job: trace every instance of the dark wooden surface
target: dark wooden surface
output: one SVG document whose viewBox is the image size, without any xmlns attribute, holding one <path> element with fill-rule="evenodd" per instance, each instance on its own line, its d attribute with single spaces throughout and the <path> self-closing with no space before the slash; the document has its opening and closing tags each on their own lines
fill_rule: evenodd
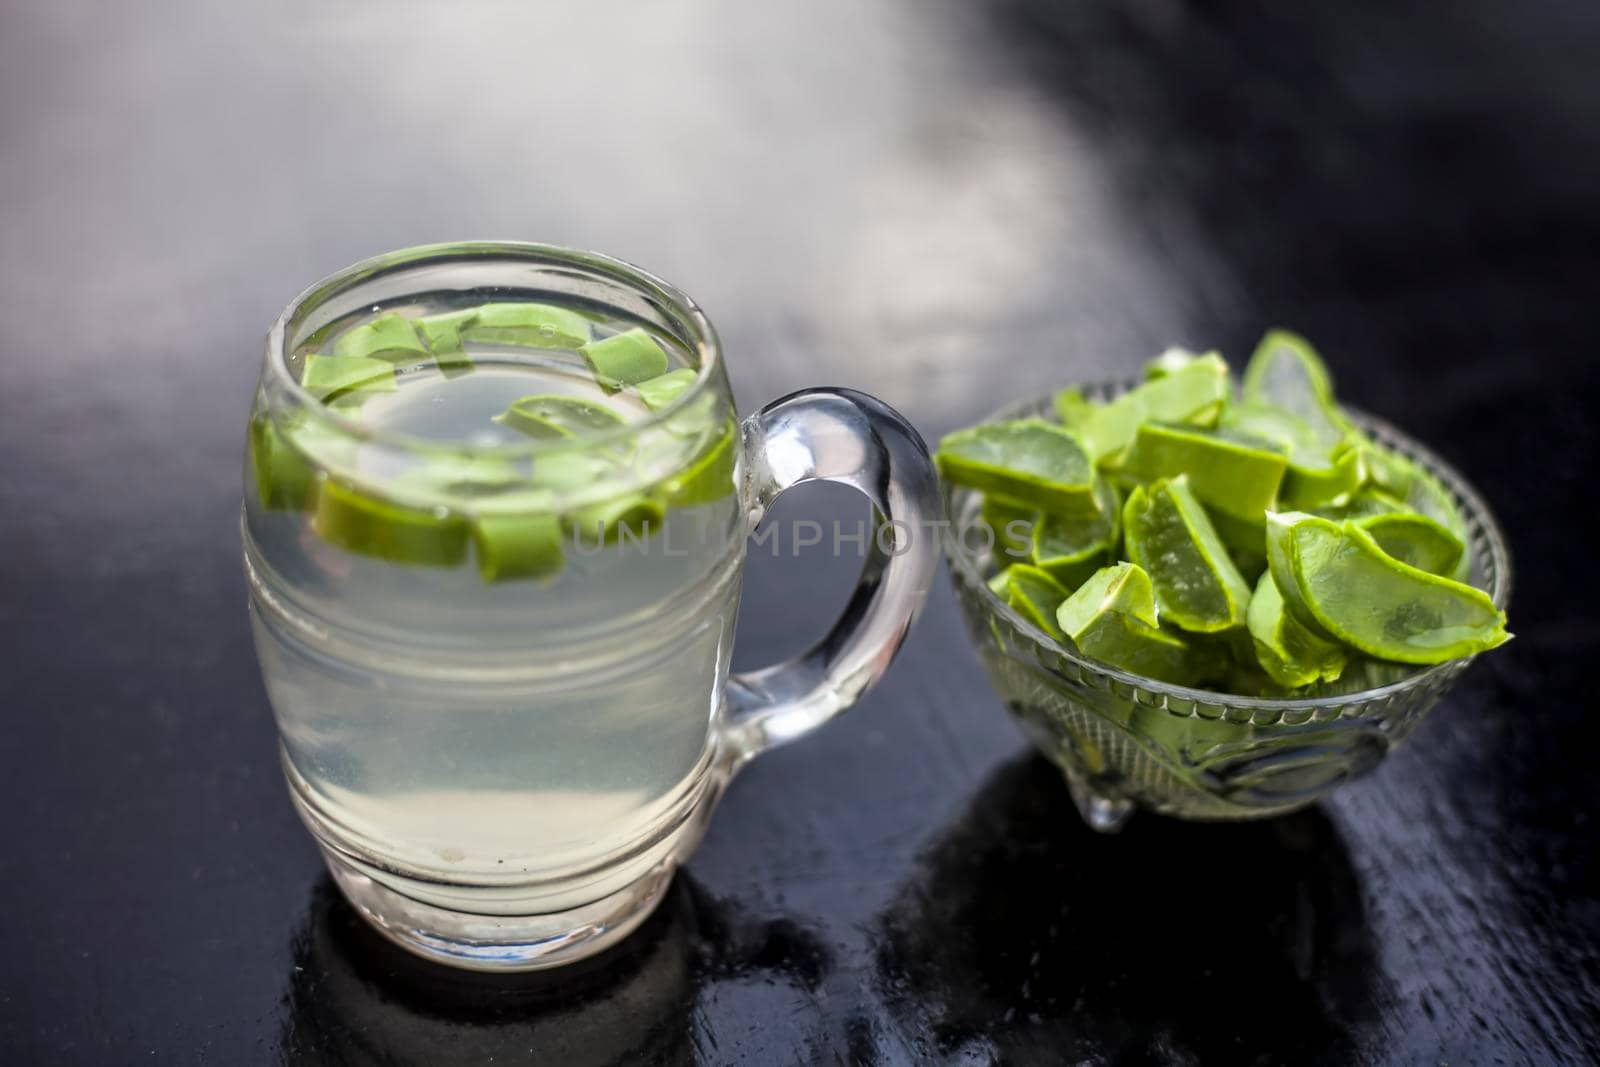
<svg viewBox="0 0 1600 1067">
<path fill-rule="evenodd" d="M 1593 4 L 1063 0 L 699 1 L 643 4 L 5 4 L 0 11 L 0 796 L 0 1059 L 18 1063 L 880 1062 L 1543 1063 L 1600 1057 L 1600 876 L 1594 851 L 1596 576 L 1592 535 L 1600 342 L 1600 19 Z M 394 246 L 473 236 L 534 239 L 607 250 L 669 277 L 700 299 L 720 327 L 744 409 L 796 387 L 834 383 L 879 393 L 933 436 L 1006 401 L 1078 378 L 1122 374 L 1164 344 L 1218 345 L 1239 356 L 1268 324 L 1297 326 L 1324 347 L 1347 399 L 1406 425 L 1470 475 L 1503 518 L 1517 562 L 1512 644 L 1477 666 L 1404 751 L 1318 809 L 1270 823 L 1206 828 L 1141 817 L 1115 839 L 1084 832 L 1055 773 L 1029 754 L 978 673 L 943 583 L 887 682 L 839 723 L 759 762 L 739 779 L 662 911 L 616 955 L 558 978 L 496 983 L 434 971 L 377 942 L 337 899 L 285 797 L 246 626 L 236 532 L 243 419 L 266 324 L 303 284 Z M 752 665 L 795 647 L 841 604 L 853 565 L 817 553 L 752 563 L 739 658 Z M 820 491 L 785 503 L 791 515 L 853 513 L 854 502 Z"/>
</svg>

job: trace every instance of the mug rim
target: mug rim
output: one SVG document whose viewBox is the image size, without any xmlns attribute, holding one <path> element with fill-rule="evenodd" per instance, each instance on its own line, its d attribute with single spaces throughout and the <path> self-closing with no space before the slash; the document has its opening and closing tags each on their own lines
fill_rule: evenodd
<svg viewBox="0 0 1600 1067">
<path fill-rule="evenodd" d="M 1193 715 L 1202 706 L 1238 709 L 1275 717 L 1290 712 L 1342 709 L 1390 697 L 1453 675 L 1483 653 L 1425 666 L 1393 682 L 1345 693 L 1300 697 L 1260 697 L 1164 682 L 1093 659 L 1054 639 L 1003 601 L 984 581 L 971 554 L 965 551 L 952 524 L 943 548 L 956 580 L 976 590 L 985 611 L 998 615 L 1045 652 L 1071 662 L 1078 670 L 1167 699 L 1176 699 L 1191 705 Z M 1483 532 L 1487 557 L 1493 568 L 1493 588 L 1485 590 L 1497 610 L 1507 611 L 1513 582 L 1511 557 L 1503 532 L 1483 497 L 1464 477 L 1438 455 L 1385 420 L 1350 405 L 1340 406 L 1358 425 L 1422 465 L 1445 486 Z M 1049 406 L 1048 401 L 1026 400 L 1010 404 L 980 419 L 984 423 L 1039 414 Z M 1087 382 L 1079 387 L 1115 395 L 1139 384 L 1135 380 Z M 956 492 L 972 492 L 940 480 L 947 510 L 953 515 Z M 1468 552 L 1475 550 L 1469 538 Z"/>
<path fill-rule="evenodd" d="M 722 360 L 720 344 L 708 316 L 687 294 L 655 275 L 627 261 L 600 253 L 545 243 L 495 240 L 434 243 L 407 247 L 360 260 L 309 285 L 288 303 L 269 329 L 266 339 L 266 375 L 297 406 L 350 438 L 407 452 L 469 454 L 477 456 L 518 457 L 585 450 L 625 441 L 660 426 L 693 405 L 718 376 Z M 683 338 L 700 359 L 694 382 L 666 405 L 618 428 L 567 440 L 534 440 L 483 444 L 426 437 L 373 427 L 325 404 L 302 386 L 289 369 L 289 329 L 300 317 L 334 295 L 386 274 L 401 273 L 434 263 L 483 257 L 503 257 L 576 269 L 632 289 L 648 298 L 689 335 Z M 265 404 L 269 418 L 283 406 L 272 402 L 270 393 Z"/>
</svg>

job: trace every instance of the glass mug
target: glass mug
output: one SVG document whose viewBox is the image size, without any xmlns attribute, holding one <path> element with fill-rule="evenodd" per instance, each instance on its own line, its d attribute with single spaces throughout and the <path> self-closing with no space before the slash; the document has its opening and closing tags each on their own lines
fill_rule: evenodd
<svg viewBox="0 0 1600 1067">
<path fill-rule="evenodd" d="M 523 243 L 463 243 L 409 249 L 355 265 L 306 290 L 271 327 L 250 425 L 242 536 L 253 632 L 292 799 L 346 898 L 383 934 L 424 957 L 483 971 L 559 966 L 601 951 L 644 921 L 699 838 L 730 776 L 755 754 L 804 734 L 854 703 L 884 672 L 923 602 L 937 559 L 933 537 L 913 537 L 942 512 L 927 451 L 915 430 L 892 409 L 861 393 L 823 388 L 792 394 L 739 423 L 713 326 L 686 296 L 632 265 L 591 253 Z M 814 479 L 844 482 L 870 498 L 878 524 L 856 591 L 839 621 L 808 654 L 760 671 L 728 674 L 748 534 L 784 489 Z M 586 359 L 599 338 L 627 333 L 652 341 L 645 371 Z M 484 415 L 519 394 L 584 393 L 516 427 Z M 674 396 L 654 392 L 661 378 L 658 348 L 680 361 Z M 377 375 L 341 394 L 328 387 L 352 366 Z M 572 413 L 601 420 L 577 435 L 559 426 Z"/>
</svg>

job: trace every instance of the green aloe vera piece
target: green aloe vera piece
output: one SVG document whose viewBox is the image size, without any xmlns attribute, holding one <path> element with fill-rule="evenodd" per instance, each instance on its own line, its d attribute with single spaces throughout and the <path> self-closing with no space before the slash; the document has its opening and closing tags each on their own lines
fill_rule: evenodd
<svg viewBox="0 0 1600 1067">
<path fill-rule="evenodd" d="M 1341 504 L 1332 504 L 1300 509 L 1321 517 L 1339 520 L 1347 518 L 1356 519 L 1385 514 L 1415 514 L 1404 502 L 1369 484 L 1356 492 L 1349 500 Z"/>
<path fill-rule="evenodd" d="M 483 343 L 554 349 L 577 349 L 589 340 L 590 322 L 580 314 L 569 309 L 544 304 L 519 302 L 486 303 L 475 309 L 473 319 L 459 327 L 463 340 Z"/>
<path fill-rule="evenodd" d="M 1192 494 L 1186 474 L 1133 489 L 1124 507 L 1124 536 L 1130 561 L 1146 570 L 1152 582 L 1162 619 L 1190 632 L 1211 633 L 1243 626 L 1251 594 L 1199 500 Z"/>
<path fill-rule="evenodd" d="M 1011 608 L 1049 635 L 1059 639 L 1063 634 L 1056 621 L 1056 611 L 1068 596 L 1068 590 L 1047 573 L 1035 567 L 1020 563 L 1011 565 L 990 583 L 990 588 L 1003 598 Z"/>
<path fill-rule="evenodd" d="M 1121 563 L 1101 569 L 1060 605 L 1057 611 L 1057 625 L 1083 654 L 1135 674 L 1177 684 L 1187 684 L 1196 676 L 1190 648 L 1183 640 L 1159 629 L 1155 624 L 1155 607 L 1149 575 L 1132 563 Z"/>
<path fill-rule="evenodd" d="M 1140 426 L 1151 422 L 1210 427 L 1215 425 L 1231 393 L 1227 364 L 1216 353 L 1209 353 L 1125 393 L 1095 410 L 1094 416 L 1081 430 L 1085 444 L 1098 464 L 1118 464 L 1123 453 L 1134 442 Z"/>
<path fill-rule="evenodd" d="M 1147 381 L 1153 381 L 1170 375 L 1186 368 L 1202 357 L 1198 354 L 1184 348 L 1175 346 L 1167 349 L 1145 363 L 1144 376 Z M 1221 359 L 1220 353 L 1210 352 L 1205 356 Z"/>
<path fill-rule="evenodd" d="M 408 565 L 453 566 L 465 560 L 468 524 L 459 516 L 437 510 L 408 508 L 387 501 L 332 479 L 324 480 L 319 490 L 312 525 L 322 540 L 354 553 Z"/>
<path fill-rule="evenodd" d="M 1159 619 L 1153 584 L 1147 572 L 1133 563 L 1121 562 L 1100 569 L 1076 590 L 1068 603 L 1064 603 L 1058 612 L 1057 622 L 1066 633 L 1080 632 L 1086 629 L 1098 615 L 1108 612 L 1124 614 L 1153 628 L 1158 626 Z"/>
<path fill-rule="evenodd" d="M 1034 564 L 1069 589 L 1075 589 L 1103 566 L 1111 562 L 1121 532 L 1122 504 L 1115 486 L 1105 477 L 1097 477 L 1093 486 L 1099 510 L 1091 516 L 1067 516 L 1039 513 L 1030 518 L 1032 534 L 1028 548 Z"/>
<path fill-rule="evenodd" d="M 1086 398 L 1079 388 L 1067 388 L 1055 394 L 1053 402 L 1057 416 L 1065 429 L 1081 437 L 1082 432 L 1096 416 L 1099 407 Z"/>
<path fill-rule="evenodd" d="M 585 344 L 579 350 L 589 363 L 599 383 L 605 388 L 615 390 L 627 385 L 637 384 L 666 375 L 669 366 L 666 353 L 647 331 L 637 327 L 609 337 Z"/>
<path fill-rule="evenodd" d="M 352 393 L 392 392 L 398 388 L 393 364 L 384 360 L 362 357 L 309 354 L 305 357 L 301 380 L 302 387 L 325 403 Z"/>
<path fill-rule="evenodd" d="M 506 510 L 477 514 L 471 526 L 471 537 L 474 545 L 480 577 L 489 583 L 520 579 L 547 579 L 559 574 L 564 566 L 563 536 L 562 525 L 555 515 L 543 512 Z"/>
<path fill-rule="evenodd" d="M 448 376 L 471 369 L 472 361 L 466 351 L 461 333 L 463 329 L 477 320 L 477 309 L 468 310 L 424 316 L 415 320 L 416 329 L 441 371 Z"/>
<path fill-rule="evenodd" d="M 1280 506 L 1290 509 L 1306 511 L 1319 507 L 1336 506 L 1346 503 L 1365 485 L 1367 478 L 1365 450 L 1340 444 L 1334 448 L 1328 466 L 1310 470 L 1296 464 L 1292 453 L 1280 495 Z"/>
<path fill-rule="evenodd" d="M 1325 638 L 1302 623 L 1286 609 L 1283 598 L 1270 573 L 1264 573 L 1259 580 L 1249 603 L 1247 623 L 1257 661 L 1275 683 L 1287 689 L 1293 689 L 1320 682 L 1335 682 L 1341 676 L 1348 658 L 1342 646 Z"/>
<path fill-rule="evenodd" d="M 401 484 L 426 491 L 464 497 L 479 497 L 503 494 L 507 491 L 526 484 L 528 479 L 515 463 L 497 456 L 466 453 L 431 457 L 396 480 Z"/>
<path fill-rule="evenodd" d="M 1033 558 L 1031 537 L 1041 517 L 1040 513 L 999 496 L 988 495 L 983 498 L 978 520 L 991 531 L 994 558 L 1004 565 L 1026 562 Z"/>
<path fill-rule="evenodd" d="M 587 544 L 608 545 L 624 540 L 637 544 L 641 543 L 658 529 L 665 517 L 665 509 L 659 501 L 643 494 L 632 493 L 569 513 L 563 517 L 563 524 L 573 538 Z"/>
<path fill-rule="evenodd" d="M 494 417 L 494 421 L 539 440 L 557 440 L 615 430 L 625 422 L 615 411 L 605 405 L 579 397 L 559 394 L 534 394 L 517 399 L 503 414 Z"/>
<path fill-rule="evenodd" d="M 679 368 L 640 382 L 635 386 L 641 398 L 649 410 L 656 411 L 668 406 L 691 387 L 697 379 L 699 373 L 691 368 Z"/>
<path fill-rule="evenodd" d="M 305 510 L 309 508 L 316 485 L 315 470 L 302 454 L 291 446 L 268 416 L 259 413 L 251 419 L 249 434 L 249 454 L 258 498 L 268 510 Z"/>
<path fill-rule="evenodd" d="M 1435 519 L 1417 513 L 1391 512 L 1354 520 L 1356 525 L 1367 532 L 1386 554 L 1406 564 L 1437 575 L 1451 576 L 1456 573 L 1465 552 L 1465 544 Z"/>
<path fill-rule="evenodd" d="M 429 354 L 417 330 L 414 321 L 398 313 L 391 312 L 351 328 L 337 338 L 333 350 L 334 356 L 356 358 L 380 358 L 392 363 L 405 362 L 424 358 Z"/>
<path fill-rule="evenodd" d="M 1287 330 L 1276 329 L 1266 332 L 1247 365 L 1243 380 L 1242 393 L 1245 404 L 1277 407 L 1295 418 L 1309 430 L 1326 454 L 1347 437 L 1353 428 L 1336 407 L 1330 377 L 1321 358 L 1304 338 Z"/>
<path fill-rule="evenodd" d="M 1368 532 L 1352 521 L 1338 523 L 1299 512 L 1268 515 L 1268 552 L 1271 574 L 1289 609 L 1310 626 L 1376 658 L 1415 664 L 1434 664 L 1492 649 L 1509 638 L 1504 616 L 1481 590 L 1408 565 L 1388 556 Z"/>
<path fill-rule="evenodd" d="M 1054 514 L 1092 516 L 1100 510 L 1094 496 L 1092 464 L 1082 442 L 1061 427 L 1038 418 L 987 423 L 945 435 L 934 458 L 942 476 L 952 483 L 1003 496 L 1014 502 Z"/>
<path fill-rule="evenodd" d="M 1263 441 L 1229 432 L 1210 432 L 1188 427 L 1144 423 L 1140 427 L 1119 473 L 1145 483 L 1187 475 L 1193 494 L 1209 508 L 1225 514 L 1250 530 L 1260 530 L 1265 512 L 1275 507 L 1287 466 L 1286 456 Z"/>
<path fill-rule="evenodd" d="M 656 495 L 666 507 L 692 507 L 720 500 L 736 490 L 738 428 L 730 418 L 724 424 L 722 429 L 681 472 L 666 479 L 657 487 Z"/>
</svg>

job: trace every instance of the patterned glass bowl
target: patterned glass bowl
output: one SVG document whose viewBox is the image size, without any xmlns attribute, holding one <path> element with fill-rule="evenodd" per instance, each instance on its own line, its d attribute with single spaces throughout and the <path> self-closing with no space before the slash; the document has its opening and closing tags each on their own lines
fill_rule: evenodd
<svg viewBox="0 0 1600 1067">
<path fill-rule="evenodd" d="M 1468 667 L 1470 659 L 1421 668 L 1372 663 L 1339 691 L 1302 699 L 1253 698 L 1177 686 L 1138 676 L 1086 657 L 1044 633 L 996 596 L 984 582 L 986 554 L 960 534 L 976 520 L 980 494 L 945 484 L 945 503 L 952 525 L 944 544 L 964 618 L 990 681 L 1032 742 L 1063 770 L 1076 805 L 1088 825 L 1103 832 L 1119 829 L 1136 807 L 1187 819 L 1220 820 L 1267 817 L 1300 808 L 1368 771 L 1411 732 Z M 1498 608 L 1506 609 L 1511 588 L 1511 563 L 1503 535 L 1479 494 L 1437 456 L 1379 419 L 1352 412 L 1357 422 L 1379 443 L 1413 460 L 1439 480 L 1452 496 L 1467 526 L 1472 582 L 1487 591 Z M 1029 402 L 995 413 L 989 422 L 1047 413 L 1049 403 Z M 1091 399 L 1112 398 L 1134 383 L 1085 387 Z"/>
</svg>

